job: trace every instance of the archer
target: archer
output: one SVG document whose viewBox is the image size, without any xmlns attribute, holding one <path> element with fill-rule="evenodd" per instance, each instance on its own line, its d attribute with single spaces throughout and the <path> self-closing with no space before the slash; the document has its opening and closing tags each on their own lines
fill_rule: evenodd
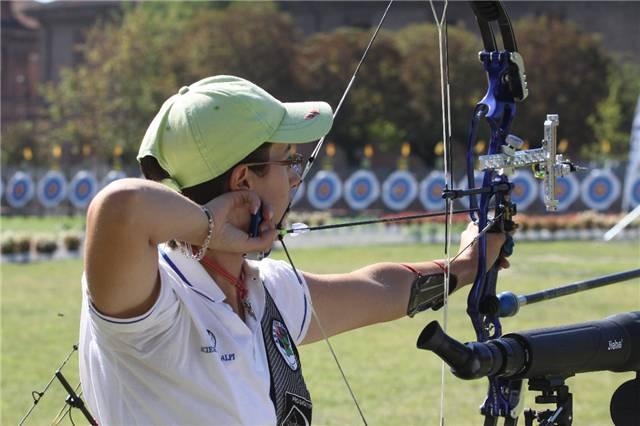
<svg viewBox="0 0 640 426">
<path fill-rule="evenodd" d="M 329 132 L 333 119 L 331 107 L 323 102 L 282 103 L 254 84 L 236 77 L 215 75 L 183 88 L 164 103 L 146 132 L 138 156 L 145 179 L 126 179 L 114 182 L 95 197 L 88 211 L 80 339 L 80 374 L 86 401 L 100 424 L 301 424 L 310 423 L 312 402 L 304 381 L 296 345 L 314 342 L 353 329 L 399 318 L 440 304 L 443 297 L 443 262 L 438 260 L 407 264 L 379 263 L 349 273 L 322 275 L 294 271 L 287 263 L 266 258 L 260 261 L 248 260 L 246 253 L 268 252 L 289 208 L 291 191 L 301 183 L 303 160 L 292 152 L 292 145 L 317 140 Z M 461 238 L 461 247 L 472 246 L 451 264 L 451 292 L 473 282 L 477 269 L 476 226 L 469 226 Z M 503 233 L 488 236 L 487 265 L 495 264 L 505 238 Z M 507 268 L 508 262 L 500 257 L 500 265 Z"/>
</svg>

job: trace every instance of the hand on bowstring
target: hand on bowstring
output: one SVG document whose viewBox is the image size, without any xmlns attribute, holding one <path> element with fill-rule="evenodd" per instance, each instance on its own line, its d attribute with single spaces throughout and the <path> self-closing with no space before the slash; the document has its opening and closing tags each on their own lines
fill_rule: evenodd
<svg viewBox="0 0 640 426">
<path fill-rule="evenodd" d="M 244 253 L 258 251 L 269 251 L 276 236 L 276 231 L 273 221 L 273 209 L 268 203 L 262 202 L 256 192 L 243 190 L 241 191 L 232 191 L 221 195 L 208 202 L 205 206 L 209 209 L 213 216 L 214 224 L 212 239 L 209 248 L 214 250 L 237 253 Z M 250 238 L 248 232 L 250 217 L 260 209 L 262 204 L 262 219 L 258 237 Z"/>
</svg>

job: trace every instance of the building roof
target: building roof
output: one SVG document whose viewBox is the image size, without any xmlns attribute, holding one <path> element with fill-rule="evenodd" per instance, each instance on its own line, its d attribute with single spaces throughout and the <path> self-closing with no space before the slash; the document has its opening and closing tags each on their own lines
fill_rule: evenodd
<svg viewBox="0 0 640 426">
<path fill-rule="evenodd" d="M 28 0 L 23 1 L 2 1 L 2 29 L 37 30 L 39 27 L 39 23 L 33 18 L 28 16 L 23 12 L 27 9 L 36 1 Z"/>
</svg>

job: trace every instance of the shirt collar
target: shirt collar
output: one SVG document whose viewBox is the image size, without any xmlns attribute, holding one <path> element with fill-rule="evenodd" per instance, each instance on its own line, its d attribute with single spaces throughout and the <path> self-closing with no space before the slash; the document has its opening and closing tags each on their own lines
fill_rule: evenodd
<svg viewBox="0 0 640 426">
<path fill-rule="evenodd" d="M 159 249 L 160 256 L 165 256 L 169 259 L 162 259 L 171 266 L 173 265 L 182 280 L 185 284 L 206 295 L 215 302 L 223 302 L 226 297 L 224 293 L 215 281 L 200 263 L 194 259 L 188 258 L 178 249 L 172 249 L 165 244 L 162 244 Z"/>
</svg>

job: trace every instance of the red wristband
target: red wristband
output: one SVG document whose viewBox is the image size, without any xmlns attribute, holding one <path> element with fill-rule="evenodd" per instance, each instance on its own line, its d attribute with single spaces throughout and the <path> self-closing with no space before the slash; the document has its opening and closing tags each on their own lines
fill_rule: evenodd
<svg viewBox="0 0 640 426">
<path fill-rule="evenodd" d="M 422 274 L 414 268 L 406 264 L 402 263 L 400 265 L 406 268 L 412 272 L 417 276 L 421 276 Z"/>
<path fill-rule="evenodd" d="M 432 261 L 432 263 L 433 263 L 439 267 L 446 275 L 447 272 L 447 267 L 443 264 L 437 261 Z"/>
</svg>

